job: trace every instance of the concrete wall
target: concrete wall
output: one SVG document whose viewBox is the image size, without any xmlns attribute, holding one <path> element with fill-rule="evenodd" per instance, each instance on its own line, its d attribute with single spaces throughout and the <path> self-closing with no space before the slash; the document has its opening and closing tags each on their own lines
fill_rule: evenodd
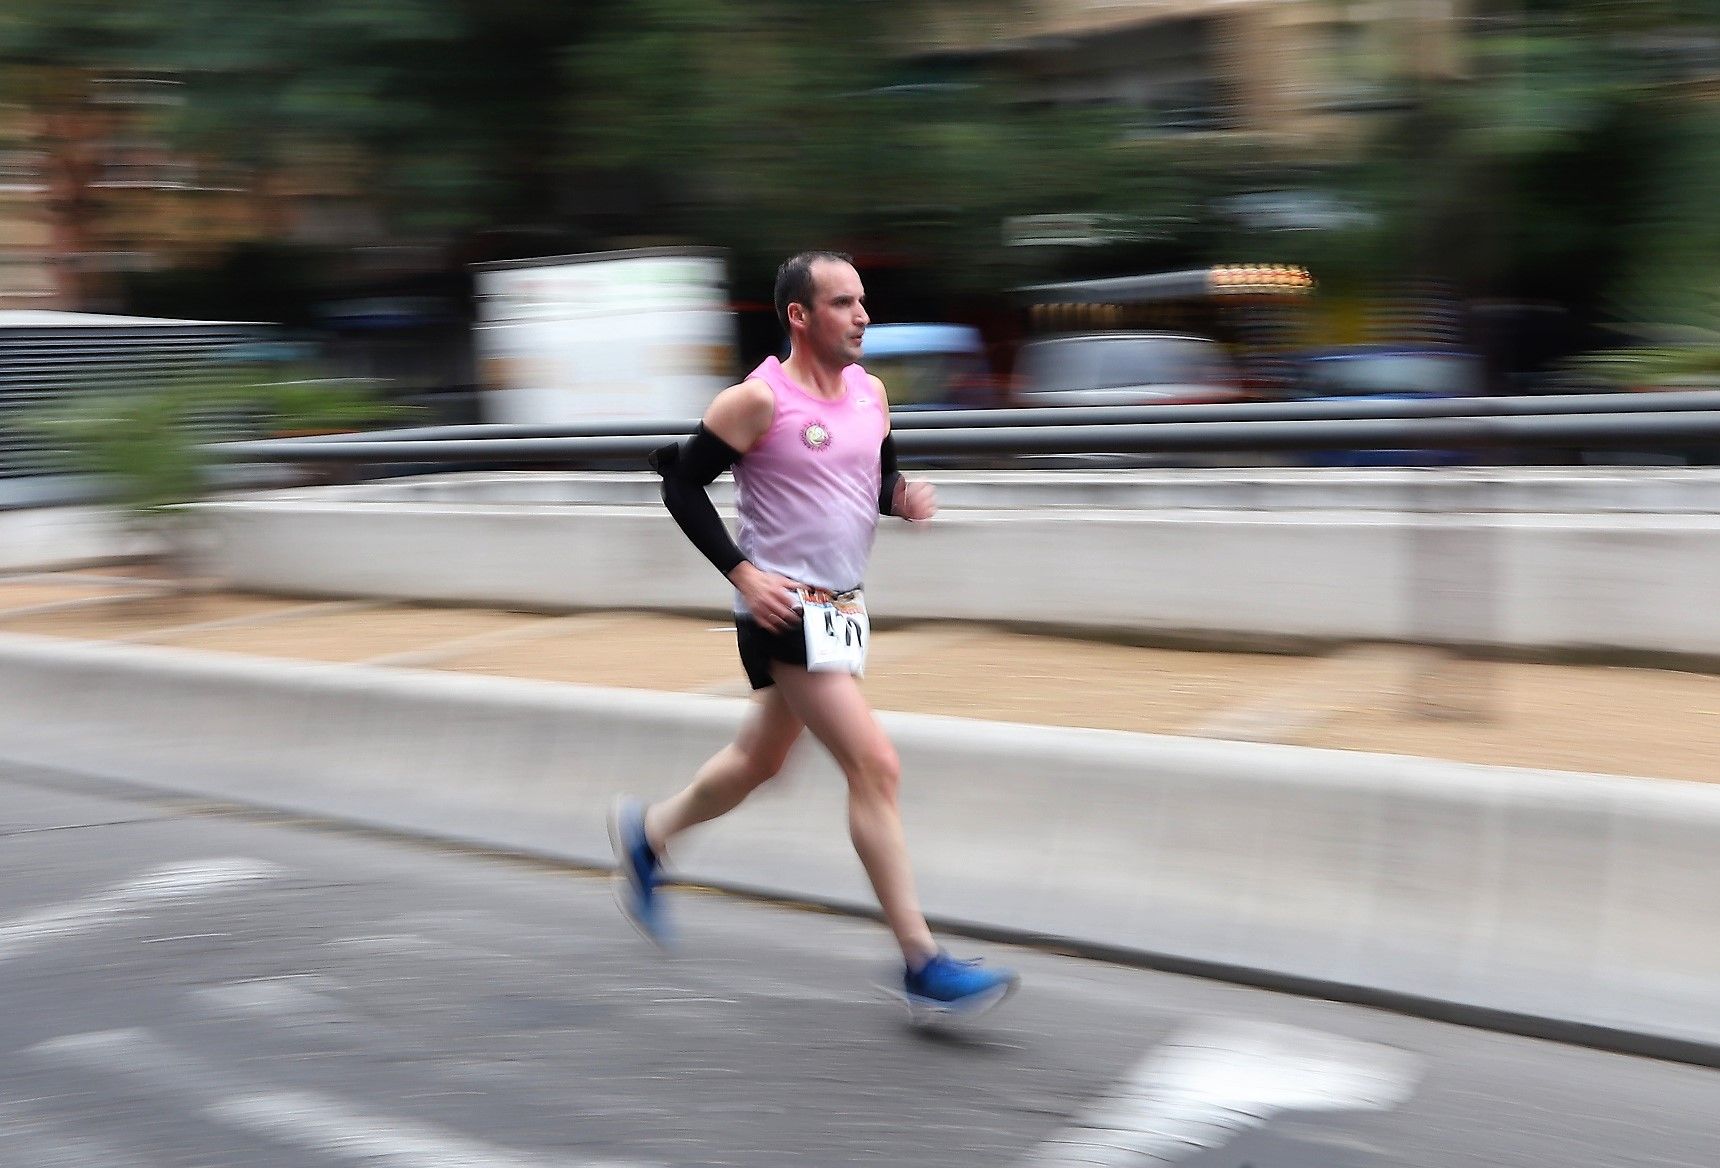
<svg viewBox="0 0 1720 1168">
<path fill-rule="evenodd" d="M 34 571 L 147 553 L 153 546 L 126 530 L 111 511 L 91 507 L 58 506 L 0 510 L 0 572 Z"/>
<path fill-rule="evenodd" d="M 945 510 L 932 525 L 882 524 L 868 589 L 877 618 L 950 618 L 1060 625 L 1140 635 L 1487 644 L 1522 651 L 1720 655 L 1720 608 L 1706 599 L 1720 573 L 1720 478 L 1705 474 L 1574 475 L 1388 472 L 1382 475 L 1267 474 L 1248 476 L 1183 473 L 1088 476 L 944 476 Z M 389 595 L 435 601 L 555 608 L 619 607 L 727 610 L 727 590 L 651 499 L 653 486 L 640 475 L 599 479 L 489 477 L 279 494 L 203 505 L 216 535 L 218 569 L 239 586 L 323 595 Z"/>
<path fill-rule="evenodd" d="M 906 812 L 928 912 L 970 924 L 1284 974 L 1696 1043 L 1720 1043 L 1720 787 L 1483 767 L 1390 756 L 884 714 L 904 760 Z M 346 665 L 276 662 L 181 650 L 79 644 L 0 634 L 0 758 L 81 769 L 184 790 L 606 864 L 601 810 L 617 789 L 666 794 L 735 729 L 744 702 Z M 687 878 L 862 905 L 870 899 L 844 833 L 841 784 L 820 751 L 804 751 L 790 774 L 722 824 L 677 849 L 676 866 Z"/>
</svg>

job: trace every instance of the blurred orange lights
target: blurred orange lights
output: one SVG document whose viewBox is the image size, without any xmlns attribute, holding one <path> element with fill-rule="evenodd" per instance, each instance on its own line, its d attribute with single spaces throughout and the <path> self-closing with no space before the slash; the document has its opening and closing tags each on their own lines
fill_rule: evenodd
<svg viewBox="0 0 1720 1168">
<path fill-rule="evenodd" d="M 1220 294 L 1258 294 L 1263 292 L 1294 295 L 1312 292 L 1315 281 L 1306 268 L 1295 265 L 1220 265 L 1211 269 L 1210 278 L 1212 292 Z"/>
</svg>

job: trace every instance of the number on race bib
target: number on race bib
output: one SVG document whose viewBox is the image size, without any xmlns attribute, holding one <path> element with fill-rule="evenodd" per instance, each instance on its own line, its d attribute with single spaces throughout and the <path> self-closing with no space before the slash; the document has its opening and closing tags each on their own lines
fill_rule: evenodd
<svg viewBox="0 0 1720 1168">
<path fill-rule="evenodd" d="M 863 595 L 859 590 L 836 594 L 823 590 L 800 588 L 808 670 L 819 672 L 846 672 L 856 676 L 863 676 L 870 632 Z"/>
</svg>

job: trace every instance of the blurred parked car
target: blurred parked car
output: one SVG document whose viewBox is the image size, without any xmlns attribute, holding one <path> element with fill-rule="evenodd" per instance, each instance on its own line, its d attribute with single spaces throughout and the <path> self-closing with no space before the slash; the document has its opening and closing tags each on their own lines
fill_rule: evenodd
<svg viewBox="0 0 1720 1168">
<path fill-rule="evenodd" d="M 986 408 L 999 404 L 999 387 L 990 370 L 980 333 L 973 327 L 952 324 L 904 323 L 869 326 L 864 337 L 862 362 L 867 371 L 881 378 L 887 387 L 892 409 L 959 409 Z"/>
<path fill-rule="evenodd" d="M 1025 407 L 1138 405 L 1240 401 L 1242 395 L 1236 370 L 1222 347 L 1206 337 L 1171 333 L 1128 331 L 1082 333 L 1033 340 L 1022 347 L 1016 366 L 1016 403 Z"/>
<path fill-rule="evenodd" d="M 1293 394 L 1302 399 L 1405 400 L 1478 396 L 1484 391 L 1484 373 L 1480 356 L 1469 351 L 1431 346 L 1389 346 L 1371 345 L 1329 349 L 1302 354 L 1298 360 Z"/>
<path fill-rule="evenodd" d="M 1249 229 L 1267 231 L 1333 231 L 1370 228 L 1378 222 L 1378 216 L 1358 204 L 1324 191 L 1308 189 L 1280 189 L 1248 192 L 1221 199 L 1217 205 L 1220 210 Z"/>
<path fill-rule="evenodd" d="M 1482 395 L 1485 387 L 1483 362 L 1477 353 L 1447 347 L 1365 345 L 1302 353 L 1293 363 L 1291 395 L 1302 401 L 1410 401 Z M 1464 452 L 1448 450 L 1359 450 L 1311 452 L 1306 458 L 1310 464 L 1324 466 L 1454 465 L 1470 460 Z"/>
<path fill-rule="evenodd" d="M 1195 335 L 1141 331 L 1111 331 L 1052 336 L 1027 342 L 1018 355 L 1012 405 L 1030 408 L 1057 407 L 1138 406 L 1235 402 L 1244 399 L 1238 374 L 1224 348 L 1211 339 Z M 1015 465 L 1065 467 L 1228 465 L 1235 456 L 1093 453 L 1089 454 L 1022 456 Z"/>
</svg>

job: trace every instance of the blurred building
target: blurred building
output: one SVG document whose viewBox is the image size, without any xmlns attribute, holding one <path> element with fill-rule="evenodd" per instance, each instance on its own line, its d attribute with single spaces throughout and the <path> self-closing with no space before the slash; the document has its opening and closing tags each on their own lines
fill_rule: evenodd
<svg viewBox="0 0 1720 1168">
<path fill-rule="evenodd" d="M 1295 154 L 1311 149 L 1341 148 L 1358 135 L 1357 116 L 1393 108 L 1404 99 L 1403 90 L 1420 79 L 1451 76 L 1461 68 L 1462 21 L 1467 0 L 1426 0 L 1420 3 L 1356 2 L 1352 0 L 1018 0 L 1014 3 L 976 4 L 951 1 L 925 6 L 926 36 L 916 42 L 920 59 L 953 68 L 982 62 L 1011 76 L 1024 102 L 1066 106 L 1101 105 L 1133 111 L 1137 136 L 1146 139 L 1193 133 L 1247 136 Z"/>
<path fill-rule="evenodd" d="M 53 308 L 64 307 L 54 275 L 54 257 L 44 169 L 39 151 L 34 146 L 29 128 L 30 120 L 22 108 L 0 108 L 0 309 L 36 307 Z"/>
<path fill-rule="evenodd" d="M 163 120 L 182 101 L 177 83 L 167 77 L 65 74 L 55 99 L 29 109 L 15 107 L 0 113 L 0 308 L 98 309 L 112 307 L 112 284 L 121 273 L 163 266 L 255 232 L 254 216 L 237 185 L 219 182 L 167 142 Z"/>
<path fill-rule="evenodd" d="M 175 144 L 171 123 L 185 100 L 182 85 L 174 76 L 90 72 L 65 75 L 55 99 L 33 107 L 0 107 L 0 307 L 108 311 L 119 306 L 118 285 L 126 274 L 196 266 L 238 244 L 267 241 L 357 246 L 386 243 L 351 168 L 325 150 L 303 165 L 286 165 L 266 172 L 198 157 Z"/>
</svg>

